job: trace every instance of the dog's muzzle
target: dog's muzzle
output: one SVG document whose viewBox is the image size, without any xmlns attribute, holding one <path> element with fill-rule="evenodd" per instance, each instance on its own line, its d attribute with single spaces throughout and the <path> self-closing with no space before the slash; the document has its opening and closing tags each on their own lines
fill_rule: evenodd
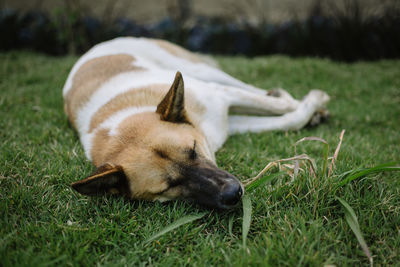
<svg viewBox="0 0 400 267">
<path fill-rule="evenodd" d="M 197 203 L 208 207 L 222 209 L 228 209 L 236 206 L 236 205 L 241 199 L 244 192 L 242 184 L 236 177 L 229 173 L 220 169 L 211 162 L 203 162 L 197 165 L 186 168 L 185 175 L 187 177 L 187 181 L 184 186 L 185 188 L 187 198 Z"/>
</svg>

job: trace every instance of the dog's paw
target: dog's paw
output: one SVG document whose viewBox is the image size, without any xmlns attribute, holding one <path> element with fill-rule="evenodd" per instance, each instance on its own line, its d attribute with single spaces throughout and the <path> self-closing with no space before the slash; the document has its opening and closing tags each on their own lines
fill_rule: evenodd
<svg viewBox="0 0 400 267">
<path fill-rule="evenodd" d="M 320 109 L 326 106 L 327 103 L 329 102 L 330 98 L 328 94 L 320 90 L 318 90 L 314 89 L 316 90 L 311 90 L 307 96 L 306 95 L 306 99 L 312 102 L 316 105 L 317 109 Z"/>
<path fill-rule="evenodd" d="M 306 127 L 314 127 L 329 120 L 331 115 L 330 116 L 330 112 L 325 108 L 321 108 L 315 112 L 308 123 L 307 123 Z"/>
</svg>

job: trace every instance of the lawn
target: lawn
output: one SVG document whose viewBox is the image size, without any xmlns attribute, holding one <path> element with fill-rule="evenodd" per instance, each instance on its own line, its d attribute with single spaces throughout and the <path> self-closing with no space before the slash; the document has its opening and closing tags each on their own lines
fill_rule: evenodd
<svg viewBox="0 0 400 267">
<path fill-rule="evenodd" d="M 189 203 L 173 202 L 165 204 L 123 200 L 115 197 L 85 197 L 73 191 L 68 184 L 90 174 L 94 167 L 86 160 L 76 133 L 68 124 L 63 111 L 62 86 L 76 57 L 51 57 L 25 52 L 0 53 L 0 266 L 82 265 L 91 266 L 158 265 L 162 266 L 183 265 L 203 266 L 208 265 L 245 266 L 249 264 L 263 266 L 321 266 L 327 264 L 342 266 L 356 266 L 370 264 L 344 217 L 344 209 L 334 196 L 342 197 L 354 210 L 365 240 L 373 256 L 375 265 L 397 265 L 400 261 L 400 172 L 379 173 L 360 178 L 335 191 L 333 186 L 338 175 L 346 171 L 400 160 L 400 61 L 385 61 L 366 63 L 345 64 L 322 59 L 299 58 L 295 59 L 282 56 L 263 57 L 252 59 L 237 57 L 218 57 L 223 70 L 247 82 L 263 88 L 283 87 L 300 99 L 309 89 L 318 88 L 327 91 L 331 97 L 329 108 L 332 115 L 329 123 L 295 132 L 273 132 L 232 136 L 217 154 L 218 165 L 243 180 L 254 176 L 270 161 L 294 156 L 294 142 L 306 136 L 322 137 L 330 143 L 329 155 L 333 154 L 342 128 L 346 130 L 334 173 L 329 179 L 319 175 L 316 180 L 309 172 L 301 173 L 295 180 L 282 176 L 248 194 L 252 202 L 252 221 L 245 248 L 242 243 L 242 208 L 224 212 L 209 211 Z M 184 225 L 148 243 L 143 243 L 146 239 L 183 216 L 196 214 L 207 211 L 203 218 Z M 299 145 L 300 150 L 320 160 L 323 147 L 317 142 L 308 142 Z"/>
</svg>

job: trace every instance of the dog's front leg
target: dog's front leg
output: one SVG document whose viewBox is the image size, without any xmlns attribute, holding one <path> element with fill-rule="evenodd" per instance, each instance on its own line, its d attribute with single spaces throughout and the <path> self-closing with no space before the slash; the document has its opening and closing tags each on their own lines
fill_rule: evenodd
<svg viewBox="0 0 400 267">
<path fill-rule="evenodd" d="M 308 123 L 316 111 L 324 107 L 329 100 L 329 97 L 326 93 L 319 90 L 313 90 L 300 102 L 296 110 L 285 114 L 281 116 L 269 117 L 243 116 L 229 116 L 229 134 L 248 132 L 260 132 L 274 130 L 297 130 L 302 128 Z"/>
</svg>

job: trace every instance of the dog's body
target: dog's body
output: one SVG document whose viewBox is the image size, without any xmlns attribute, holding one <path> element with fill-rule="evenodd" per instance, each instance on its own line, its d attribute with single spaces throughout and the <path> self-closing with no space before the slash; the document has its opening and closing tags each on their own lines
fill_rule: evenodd
<svg viewBox="0 0 400 267">
<path fill-rule="evenodd" d="M 136 199 L 165 200 L 185 197 L 210 206 L 226 207 L 237 202 L 243 192 L 236 178 L 216 167 L 214 154 L 223 144 L 230 134 L 248 131 L 255 132 L 274 130 L 300 129 L 308 123 L 315 112 L 326 104 L 329 98 L 325 93 L 314 89 L 301 101 L 295 100 L 285 90 L 276 90 L 277 96 L 268 95 L 266 91 L 244 83 L 226 74 L 206 60 L 179 47 L 165 41 L 141 38 L 120 38 L 97 45 L 79 59 L 71 71 L 64 87 L 65 110 L 73 126 L 78 130 L 86 155 L 98 167 L 98 171 L 88 178 L 73 184 L 74 188 L 85 194 L 96 194 L 100 192 L 117 192 Z M 177 73 L 173 85 L 171 86 L 175 73 L 179 70 L 184 75 L 185 87 L 181 74 Z M 229 110 L 233 110 L 241 115 L 229 116 Z"/>
</svg>

